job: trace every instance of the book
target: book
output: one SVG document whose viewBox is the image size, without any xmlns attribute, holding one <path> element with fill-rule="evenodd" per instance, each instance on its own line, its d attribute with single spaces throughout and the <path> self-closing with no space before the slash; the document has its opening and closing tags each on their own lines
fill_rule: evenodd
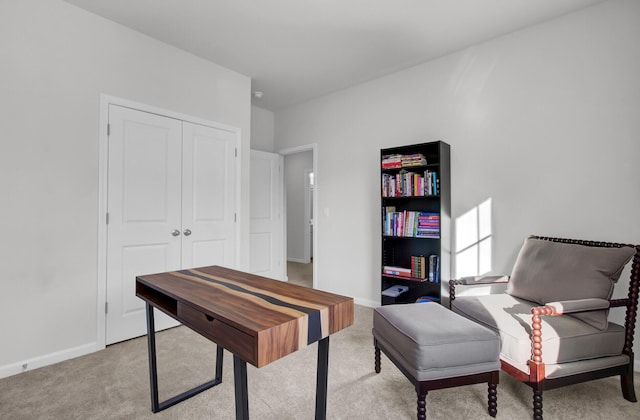
<svg viewBox="0 0 640 420">
<path fill-rule="evenodd" d="M 409 268 L 393 266 L 383 266 L 383 274 L 392 275 L 411 278 L 411 269 Z"/>
<path fill-rule="evenodd" d="M 411 256 L 411 273 L 413 278 L 420 279 L 425 279 L 426 277 L 425 264 L 426 258 L 423 256 Z"/>
<path fill-rule="evenodd" d="M 440 279 L 439 277 L 440 263 L 440 257 L 437 255 L 430 255 L 429 258 L 429 273 L 428 277 L 429 281 L 435 283 L 439 283 Z"/>
<path fill-rule="evenodd" d="M 401 161 L 403 167 L 420 166 L 426 165 L 427 161 L 423 154 L 419 153 L 413 153 L 415 154 L 403 155 L 402 154 Z"/>
<path fill-rule="evenodd" d="M 402 156 L 404 155 L 397 154 L 393 154 L 391 155 L 386 155 L 382 157 L 382 161 L 381 164 L 382 168 L 389 169 L 394 168 L 398 168 L 402 167 Z"/>
<path fill-rule="evenodd" d="M 387 206 L 383 208 L 383 234 L 386 236 L 409 237 L 417 237 L 440 238 L 440 216 L 436 213 L 419 212 L 406 210 L 400 211 L 396 211 L 395 206 Z"/>
<path fill-rule="evenodd" d="M 382 186 L 382 197 L 396 197 L 427 196 L 438 195 L 439 181 L 436 172 L 427 170 L 423 173 L 412 172 L 402 169 L 397 173 L 383 173 L 381 178 Z M 393 167 L 387 167 L 383 166 L 383 169 L 393 169 Z"/>
</svg>

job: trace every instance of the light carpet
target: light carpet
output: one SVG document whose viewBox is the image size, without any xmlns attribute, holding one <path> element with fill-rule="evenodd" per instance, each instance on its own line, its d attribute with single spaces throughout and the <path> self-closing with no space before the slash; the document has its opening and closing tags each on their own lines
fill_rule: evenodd
<svg viewBox="0 0 640 420">
<path fill-rule="evenodd" d="M 0 380 L 0 419 L 235 419 L 232 356 L 226 351 L 224 358 L 223 383 L 192 398 L 157 414 L 151 413 L 146 338 L 142 337 L 110 346 L 102 351 Z M 330 336 L 327 419 L 414 419 L 416 415 L 416 396 L 412 385 L 383 354 L 381 374 L 374 374 L 374 355 L 371 331 L 373 309 L 356 305 L 355 325 Z M 317 345 L 315 344 L 260 369 L 248 365 L 249 412 L 253 419 L 314 419 Z M 165 399 L 213 378 L 215 364 L 215 345 L 185 327 L 177 327 L 157 334 L 160 399 Z M 546 420 L 640 419 L 640 404 L 627 402 L 622 396 L 618 378 L 609 378 L 544 392 L 544 416 Z M 427 399 L 427 417 L 431 419 L 467 419 L 490 418 L 486 412 L 487 398 L 486 383 L 429 392 Z M 498 389 L 498 419 L 531 419 L 532 392 L 530 388 L 501 373 Z M 640 378 L 636 372 L 636 384 Z"/>
</svg>

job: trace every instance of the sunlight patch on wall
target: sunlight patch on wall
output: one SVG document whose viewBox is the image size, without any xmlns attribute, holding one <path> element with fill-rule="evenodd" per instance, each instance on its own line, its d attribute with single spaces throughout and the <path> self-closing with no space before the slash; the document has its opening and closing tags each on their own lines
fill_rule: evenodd
<svg viewBox="0 0 640 420">
<path fill-rule="evenodd" d="M 491 197 L 485 201 L 457 218 L 455 222 L 456 239 L 455 260 L 455 277 L 460 277 L 481 275 L 490 272 L 492 268 L 492 231 L 491 214 L 492 210 Z"/>
</svg>

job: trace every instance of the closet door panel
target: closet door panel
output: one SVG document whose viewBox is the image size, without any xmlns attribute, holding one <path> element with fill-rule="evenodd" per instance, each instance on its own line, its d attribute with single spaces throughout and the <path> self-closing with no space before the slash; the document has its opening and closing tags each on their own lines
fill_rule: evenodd
<svg viewBox="0 0 640 420">
<path fill-rule="evenodd" d="M 183 218 L 182 223 L 183 227 L 182 268 L 212 265 L 235 266 L 236 182 L 236 135 L 232 132 L 207 126 L 183 122 L 183 166 L 182 189 L 183 199 L 182 210 Z"/>
<path fill-rule="evenodd" d="M 110 126 L 108 176 L 108 206 L 109 222 L 107 228 L 107 293 L 106 344 L 146 334 L 145 305 L 135 294 L 135 276 L 180 269 L 181 244 L 180 237 L 171 234 L 181 227 L 181 162 L 182 156 L 181 121 L 127 108 L 111 105 L 109 109 L 109 122 Z M 177 325 L 176 321 L 163 314 L 156 318 L 156 329 Z"/>
</svg>

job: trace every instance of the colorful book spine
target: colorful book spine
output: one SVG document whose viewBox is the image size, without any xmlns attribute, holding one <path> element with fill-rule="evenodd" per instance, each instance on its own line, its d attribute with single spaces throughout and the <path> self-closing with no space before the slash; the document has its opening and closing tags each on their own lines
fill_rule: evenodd
<svg viewBox="0 0 640 420">
<path fill-rule="evenodd" d="M 411 256 L 411 269 L 412 277 L 418 279 L 422 279 L 422 280 L 426 278 L 425 264 L 426 258 L 423 256 Z"/>
<path fill-rule="evenodd" d="M 411 211 L 406 210 L 397 212 L 393 206 L 384 207 L 383 224 L 383 235 L 388 236 L 413 237 L 434 238 L 439 238 L 440 234 L 440 216 L 436 213 L 430 213 Z"/>
<path fill-rule="evenodd" d="M 382 197 L 399 197 L 422 196 L 434 196 L 439 194 L 439 180 L 436 172 L 427 170 L 422 174 L 401 170 L 399 173 L 393 174 L 386 173 L 382 174 Z"/>
</svg>

